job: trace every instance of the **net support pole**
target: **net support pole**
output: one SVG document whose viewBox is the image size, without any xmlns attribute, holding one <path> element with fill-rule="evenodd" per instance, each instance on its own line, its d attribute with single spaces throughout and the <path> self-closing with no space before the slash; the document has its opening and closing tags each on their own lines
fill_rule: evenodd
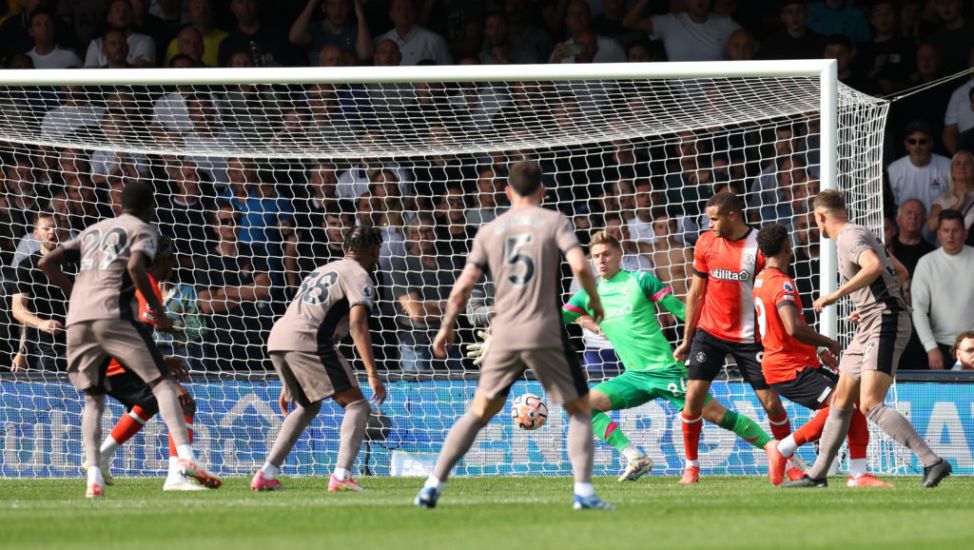
<svg viewBox="0 0 974 550">
<path fill-rule="evenodd" d="M 822 189 L 838 189 L 838 91 L 837 62 L 832 59 L 820 74 L 820 176 Z M 822 232 L 820 239 L 820 295 L 826 295 L 836 290 L 838 285 L 837 266 L 837 256 L 835 243 Z M 837 307 L 830 307 L 823 310 L 820 316 L 820 332 L 834 339 L 838 336 Z"/>
</svg>

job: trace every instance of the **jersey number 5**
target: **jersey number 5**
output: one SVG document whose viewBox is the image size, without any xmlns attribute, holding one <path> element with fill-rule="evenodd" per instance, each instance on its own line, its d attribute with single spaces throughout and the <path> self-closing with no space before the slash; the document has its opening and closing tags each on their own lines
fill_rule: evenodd
<svg viewBox="0 0 974 550">
<path fill-rule="evenodd" d="M 535 261 L 533 257 L 527 252 L 521 249 L 526 245 L 533 241 L 533 236 L 529 233 L 516 235 L 507 237 L 505 244 L 505 263 L 513 270 L 507 277 L 507 281 L 516 286 L 524 286 L 532 280 L 536 272 Z"/>
</svg>

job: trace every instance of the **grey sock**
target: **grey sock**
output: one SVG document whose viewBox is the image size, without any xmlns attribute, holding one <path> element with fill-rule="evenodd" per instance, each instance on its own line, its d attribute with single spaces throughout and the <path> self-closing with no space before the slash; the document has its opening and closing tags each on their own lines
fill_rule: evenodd
<svg viewBox="0 0 974 550">
<path fill-rule="evenodd" d="M 877 425 L 892 438 L 915 453 L 922 464 L 926 467 L 936 463 L 941 459 L 929 447 L 916 431 L 910 422 L 901 414 L 897 411 L 888 407 L 884 403 L 872 409 L 867 416 L 869 420 Z"/>
<path fill-rule="evenodd" d="M 267 462 L 279 467 L 283 464 L 286 458 L 299 438 L 320 410 L 322 402 L 318 401 L 306 407 L 298 406 L 288 414 L 283 423 L 273 446 L 267 458 Z"/>
<path fill-rule="evenodd" d="M 165 424 L 176 446 L 189 444 L 189 439 L 185 422 L 175 386 L 171 379 L 163 379 L 152 388 L 152 392 L 158 403 L 159 413 Z"/>
<path fill-rule="evenodd" d="M 104 412 L 105 404 L 105 398 L 104 394 L 92 395 L 86 393 L 84 397 L 84 406 L 82 418 L 82 433 L 85 452 L 85 464 L 89 467 L 98 467 L 100 459 L 100 445 L 102 437 L 102 433 L 101 420 Z"/>
<path fill-rule="evenodd" d="M 841 409 L 832 405 L 827 419 L 824 425 L 822 435 L 819 442 L 819 454 L 813 466 L 806 472 L 808 476 L 814 479 L 824 479 L 828 472 L 843 442 L 847 437 L 853 409 Z"/>
<path fill-rule="evenodd" d="M 472 445 L 481 429 L 486 425 L 480 418 L 469 412 L 458 419 L 450 430 L 445 440 L 438 459 L 433 471 L 433 476 L 441 482 L 445 482 L 454 466 L 466 453 Z"/>
<path fill-rule="evenodd" d="M 594 438 L 590 411 L 570 415 L 567 439 L 567 447 L 569 456 L 573 469 L 575 482 L 590 483 L 592 479 L 592 474 L 594 455 Z"/>
<path fill-rule="evenodd" d="M 340 436 L 340 445 L 336 466 L 342 468 L 350 470 L 359 452 L 370 412 L 370 407 L 367 400 L 363 399 L 349 404 L 345 407 Z"/>
</svg>

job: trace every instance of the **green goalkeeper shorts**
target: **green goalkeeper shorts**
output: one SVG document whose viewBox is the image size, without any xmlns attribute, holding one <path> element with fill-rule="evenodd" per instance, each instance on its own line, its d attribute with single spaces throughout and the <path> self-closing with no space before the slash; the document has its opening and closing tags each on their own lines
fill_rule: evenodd
<svg viewBox="0 0 974 550">
<path fill-rule="evenodd" d="M 639 406 L 656 399 L 661 398 L 668 400 L 679 410 L 683 409 L 685 403 L 687 388 L 687 372 L 685 367 L 678 365 L 642 372 L 628 371 L 597 386 L 593 389 L 609 397 L 613 410 L 627 409 Z M 712 398 L 708 395 L 705 402 Z"/>
</svg>

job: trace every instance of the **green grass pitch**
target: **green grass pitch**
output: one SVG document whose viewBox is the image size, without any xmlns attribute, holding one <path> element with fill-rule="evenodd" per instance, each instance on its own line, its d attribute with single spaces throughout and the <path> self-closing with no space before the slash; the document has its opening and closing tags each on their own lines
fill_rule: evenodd
<svg viewBox="0 0 974 550">
<path fill-rule="evenodd" d="M 601 497 L 619 506 L 616 511 L 571 511 L 569 478 L 453 478 L 435 510 L 417 509 L 411 502 L 422 482 L 418 479 L 366 478 L 361 481 L 370 490 L 362 494 L 327 494 L 325 478 L 285 478 L 286 491 L 258 494 L 249 491 L 247 479 L 230 478 L 218 492 L 162 493 L 162 479 L 119 479 L 103 500 L 89 501 L 83 498 L 84 480 L 0 480 L 0 548 L 185 549 L 198 548 L 259 549 L 282 548 L 440 548 L 504 550 L 526 548 L 603 549 L 644 548 L 820 548 L 824 549 L 903 548 L 974 548 L 974 479 L 951 477 L 935 490 L 920 489 L 918 477 L 894 478 L 896 489 L 848 489 L 841 478 L 833 478 L 829 489 L 794 490 L 776 489 L 760 478 L 704 477 L 698 487 L 679 486 L 674 478 L 647 478 L 625 485 L 606 478 L 595 481 Z"/>
</svg>

